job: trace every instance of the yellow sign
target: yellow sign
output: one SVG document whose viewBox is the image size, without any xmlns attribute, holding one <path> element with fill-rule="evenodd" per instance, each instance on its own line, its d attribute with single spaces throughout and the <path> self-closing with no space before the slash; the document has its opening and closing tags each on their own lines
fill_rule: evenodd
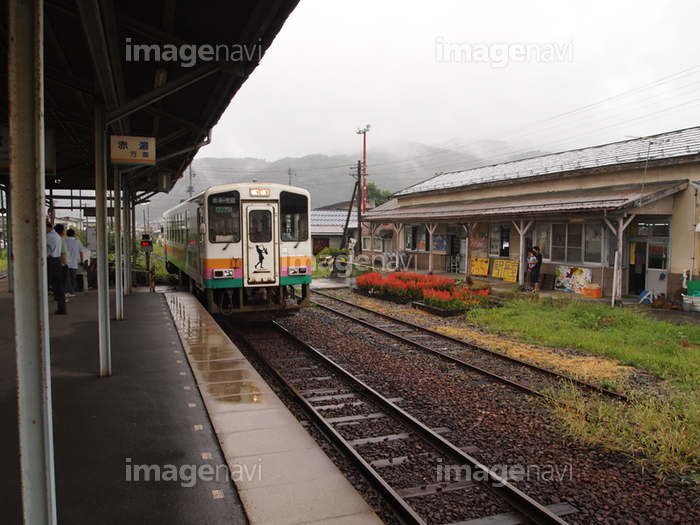
<svg viewBox="0 0 700 525">
<path fill-rule="evenodd" d="M 471 257 L 471 275 L 488 276 L 489 258 L 481 258 Z"/>
<path fill-rule="evenodd" d="M 154 165 L 156 162 L 156 156 L 155 137 L 117 136 L 112 135 L 111 138 L 111 146 L 110 151 L 112 164 L 139 164 Z"/>
<path fill-rule="evenodd" d="M 497 277 L 509 282 L 516 282 L 518 275 L 518 261 L 505 260 L 501 259 L 495 259 L 491 277 Z"/>
</svg>

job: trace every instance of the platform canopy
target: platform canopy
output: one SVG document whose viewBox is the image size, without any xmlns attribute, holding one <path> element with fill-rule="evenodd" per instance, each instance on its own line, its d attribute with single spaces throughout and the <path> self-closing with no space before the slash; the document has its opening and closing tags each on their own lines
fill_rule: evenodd
<svg viewBox="0 0 700 525">
<path fill-rule="evenodd" d="M 261 60 L 299 0 L 232 0 L 208 2 L 189 0 L 138 1 L 133 0 L 48 0 L 44 2 L 45 112 L 46 139 L 55 138 L 55 165 L 46 180 L 46 189 L 94 189 L 95 103 L 100 101 L 105 108 L 108 134 L 156 138 L 156 164 L 129 166 L 125 183 L 130 192 L 145 195 L 158 191 L 160 175 L 166 174 L 172 184 L 180 178 L 236 93 Z M 0 53 L 7 65 L 8 41 L 7 0 L 1 0 L 0 8 Z M 8 127 L 7 67 L 0 70 L 4 87 L 0 92 L 0 129 Z M 7 183 L 7 171 L 0 168 L 0 181 Z"/>
</svg>

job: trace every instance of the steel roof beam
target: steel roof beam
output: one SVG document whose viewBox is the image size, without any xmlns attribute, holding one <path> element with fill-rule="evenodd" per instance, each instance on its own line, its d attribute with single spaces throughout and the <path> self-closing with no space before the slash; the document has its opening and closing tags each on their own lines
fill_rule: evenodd
<svg viewBox="0 0 700 525">
<path fill-rule="evenodd" d="M 105 36 L 100 9 L 97 0 L 76 0 L 81 22 L 89 47 L 95 73 L 102 97 L 108 108 L 112 109 L 118 106 L 118 101 L 113 72 L 110 62 L 110 55 Z"/>
<path fill-rule="evenodd" d="M 112 0 L 100 0 L 102 7 L 105 40 L 109 56 L 114 84 L 114 88 L 116 92 L 116 102 L 115 107 L 124 103 L 127 99 L 122 64 L 122 59 L 120 54 L 114 5 Z M 115 124 L 116 126 L 116 133 L 129 135 L 130 127 L 128 120 L 121 120 Z"/>
<path fill-rule="evenodd" d="M 141 109 L 206 77 L 216 72 L 221 68 L 217 63 L 209 63 L 170 81 L 165 84 L 127 102 L 126 103 L 107 112 L 106 121 L 109 124 Z"/>
</svg>

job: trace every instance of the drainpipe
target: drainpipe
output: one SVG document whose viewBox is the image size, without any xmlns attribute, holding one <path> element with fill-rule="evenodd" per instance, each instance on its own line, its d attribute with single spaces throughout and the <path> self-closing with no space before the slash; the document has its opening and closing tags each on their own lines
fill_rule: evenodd
<svg viewBox="0 0 700 525">
<path fill-rule="evenodd" d="M 694 196 L 693 221 L 693 227 L 691 245 L 691 260 L 690 269 L 689 280 L 693 280 L 693 276 L 695 259 L 695 249 L 697 220 L 697 206 L 698 188 L 693 184 L 694 189 L 695 187 Z"/>
</svg>

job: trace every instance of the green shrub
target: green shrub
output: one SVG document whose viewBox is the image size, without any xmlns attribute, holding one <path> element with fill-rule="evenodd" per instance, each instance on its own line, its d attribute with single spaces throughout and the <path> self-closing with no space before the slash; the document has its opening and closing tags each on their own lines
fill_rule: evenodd
<svg viewBox="0 0 700 525">
<path fill-rule="evenodd" d="M 334 257 L 339 254 L 349 255 L 348 249 L 344 249 L 332 247 L 327 247 L 320 252 L 316 255 L 316 259 L 317 263 L 321 263 L 329 256 Z"/>
</svg>

